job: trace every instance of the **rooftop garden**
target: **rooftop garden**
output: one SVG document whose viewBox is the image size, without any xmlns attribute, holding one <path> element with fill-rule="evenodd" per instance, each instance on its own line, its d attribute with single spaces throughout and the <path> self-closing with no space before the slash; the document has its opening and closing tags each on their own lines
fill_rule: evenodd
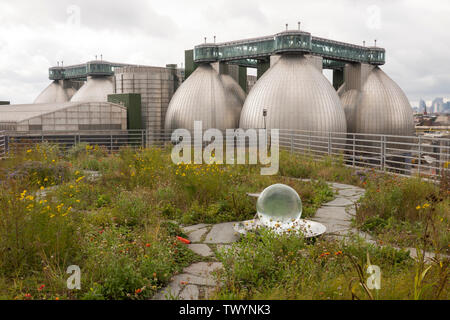
<svg viewBox="0 0 450 320">
<path fill-rule="evenodd" d="M 337 158 L 316 159 L 282 152 L 279 175 L 262 177 L 258 165 L 188 165 L 171 163 L 170 149 L 123 149 L 114 155 L 99 147 L 80 144 L 64 152 L 54 145 L 44 143 L 26 148 L 0 161 L 0 299 L 149 299 L 170 281 L 171 277 L 193 262 L 212 260 L 193 253 L 176 237 L 186 237 L 181 227 L 201 223 L 211 224 L 252 219 L 255 215 L 255 201 L 247 193 L 257 193 L 275 183 L 287 184 L 298 192 L 303 202 L 305 218 L 313 217 L 321 205 L 332 200 L 335 195 L 327 182 L 337 182 L 360 186 L 366 189 L 366 194 L 356 205 L 357 215 L 353 225 L 374 237 L 381 245 L 369 244 L 355 237 L 344 241 L 323 236 L 312 243 L 297 235 L 276 236 L 269 232 L 250 234 L 226 252 L 219 250 L 217 258 L 224 264 L 224 269 L 215 276 L 223 285 L 217 288 L 213 297 L 222 299 L 448 299 L 448 271 L 450 199 L 446 177 L 439 186 L 419 179 L 381 175 L 371 171 L 355 172 Z M 371 262 L 383 269 L 383 288 L 373 292 L 358 285 L 361 281 L 359 270 Z M 68 290 L 66 267 L 76 265 L 82 269 L 81 290 Z M 412 259 L 407 252 L 392 247 L 411 247 L 436 253 L 435 261 L 427 262 L 423 259 Z"/>
</svg>

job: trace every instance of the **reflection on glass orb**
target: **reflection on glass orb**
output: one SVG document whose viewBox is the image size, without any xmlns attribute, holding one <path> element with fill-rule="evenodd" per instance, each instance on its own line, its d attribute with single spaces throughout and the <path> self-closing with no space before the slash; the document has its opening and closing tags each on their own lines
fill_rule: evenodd
<svg viewBox="0 0 450 320">
<path fill-rule="evenodd" d="M 301 218 L 302 212 L 302 202 L 297 192 L 292 188 L 286 185 L 280 184 L 276 184 L 265 189 L 258 198 L 257 205 L 258 216 L 263 224 L 269 227 L 276 227 L 285 228 L 297 222 Z"/>
</svg>

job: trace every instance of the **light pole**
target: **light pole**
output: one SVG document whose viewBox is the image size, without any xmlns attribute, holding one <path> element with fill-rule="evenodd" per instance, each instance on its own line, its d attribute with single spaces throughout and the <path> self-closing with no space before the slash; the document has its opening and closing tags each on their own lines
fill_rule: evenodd
<svg viewBox="0 0 450 320">
<path fill-rule="evenodd" d="M 268 149 L 268 137 L 266 121 L 268 111 L 267 109 L 263 109 L 264 128 L 265 136 L 265 144 Z"/>
</svg>

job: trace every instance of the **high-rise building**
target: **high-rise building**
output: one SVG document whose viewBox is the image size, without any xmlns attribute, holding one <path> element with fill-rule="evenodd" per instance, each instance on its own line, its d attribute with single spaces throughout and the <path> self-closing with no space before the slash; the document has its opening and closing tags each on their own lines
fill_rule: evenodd
<svg viewBox="0 0 450 320">
<path fill-rule="evenodd" d="M 439 113 L 443 111 L 443 108 L 444 102 L 443 98 L 439 97 L 437 98 L 435 98 L 432 103 L 433 112 L 435 113 Z"/>
<path fill-rule="evenodd" d="M 421 112 L 426 113 L 428 111 L 427 108 L 426 102 L 422 99 L 421 99 L 419 103 L 419 108 L 418 112 Z"/>
</svg>

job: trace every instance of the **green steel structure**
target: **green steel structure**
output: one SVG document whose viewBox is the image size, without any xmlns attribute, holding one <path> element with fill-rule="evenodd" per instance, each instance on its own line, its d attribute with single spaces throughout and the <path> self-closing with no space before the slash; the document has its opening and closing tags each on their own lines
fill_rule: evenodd
<svg viewBox="0 0 450 320">
<path fill-rule="evenodd" d="M 62 66 L 53 67 L 49 69 L 49 80 L 85 80 L 89 76 L 110 76 L 114 75 L 115 68 L 119 67 L 130 66 L 127 64 L 113 63 L 105 61 L 100 61 L 91 61 L 84 64 L 69 66 L 64 67 Z"/>
<path fill-rule="evenodd" d="M 130 93 L 128 94 L 114 94 L 108 95 L 108 102 L 124 105 L 127 109 L 127 128 L 130 130 L 138 130 L 143 129 L 143 125 L 141 107 L 141 94 Z"/>
<path fill-rule="evenodd" d="M 347 63 L 365 63 L 375 65 L 381 65 L 385 64 L 385 49 L 377 47 L 367 47 L 311 36 L 310 33 L 302 31 L 286 31 L 270 36 L 262 37 L 215 44 L 207 43 L 194 47 L 194 63 L 226 62 L 240 65 L 246 67 L 257 67 L 261 61 L 268 61 L 271 55 L 290 52 L 310 54 L 324 57 L 324 69 L 341 69 Z"/>
</svg>

